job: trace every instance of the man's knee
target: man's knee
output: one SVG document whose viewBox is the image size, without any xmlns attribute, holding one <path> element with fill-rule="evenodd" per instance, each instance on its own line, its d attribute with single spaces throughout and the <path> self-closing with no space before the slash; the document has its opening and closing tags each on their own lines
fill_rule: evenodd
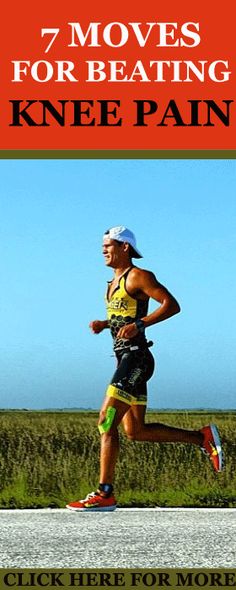
<svg viewBox="0 0 236 590">
<path fill-rule="evenodd" d="M 124 430 L 125 434 L 130 441 L 137 441 L 139 440 L 139 436 L 140 430 L 139 426 L 133 423 L 124 423 Z"/>
<path fill-rule="evenodd" d="M 115 426 L 114 422 L 116 415 L 116 408 L 112 406 L 108 406 L 105 411 L 102 410 L 99 417 L 98 428 L 101 435 L 110 433 L 111 434 L 114 430 L 114 426 Z"/>
</svg>

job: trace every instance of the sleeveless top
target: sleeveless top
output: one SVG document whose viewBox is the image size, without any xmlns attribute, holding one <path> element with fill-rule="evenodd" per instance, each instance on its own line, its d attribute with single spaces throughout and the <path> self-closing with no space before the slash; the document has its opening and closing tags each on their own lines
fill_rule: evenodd
<svg viewBox="0 0 236 590">
<path fill-rule="evenodd" d="M 113 340 L 114 351 L 121 352 L 127 350 L 131 346 L 137 346 L 141 348 L 145 348 L 147 344 L 147 341 L 144 333 L 139 333 L 131 339 L 117 338 L 117 334 L 120 328 L 135 321 L 147 315 L 148 305 L 148 300 L 141 300 L 133 298 L 126 290 L 126 279 L 131 269 L 128 269 L 124 275 L 122 275 L 116 288 L 108 300 L 108 294 L 110 282 L 108 282 L 107 292 L 105 298 L 107 310 L 107 318 L 109 322 L 109 326 Z"/>
</svg>

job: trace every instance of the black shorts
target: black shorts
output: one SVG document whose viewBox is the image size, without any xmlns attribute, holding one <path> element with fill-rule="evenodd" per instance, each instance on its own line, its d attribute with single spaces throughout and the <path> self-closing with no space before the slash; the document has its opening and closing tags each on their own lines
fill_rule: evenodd
<svg viewBox="0 0 236 590">
<path fill-rule="evenodd" d="M 133 351 L 125 351 L 117 356 L 118 361 L 118 365 L 106 392 L 109 397 L 113 397 L 130 405 L 146 405 L 147 401 L 147 382 L 152 376 L 154 369 L 154 359 L 148 348 L 144 348 Z"/>
</svg>

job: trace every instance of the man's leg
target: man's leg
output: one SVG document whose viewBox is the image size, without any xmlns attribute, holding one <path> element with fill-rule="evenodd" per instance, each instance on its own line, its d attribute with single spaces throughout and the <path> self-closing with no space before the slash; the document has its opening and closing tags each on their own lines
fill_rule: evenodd
<svg viewBox="0 0 236 590">
<path fill-rule="evenodd" d="M 94 492 L 89 493 L 84 499 L 68 503 L 66 507 L 72 510 L 97 511 L 103 511 L 114 510 L 116 507 L 116 501 L 113 493 L 113 482 L 114 472 L 119 450 L 119 442 L 118 427 L 125 414 L 129 409 L 130 405 L 112 397 L 107 396 L 102 407 L 99 418 L 98 426 L 101 436 L 101 456 L 100 463 L 101 463 L 99 488 Z"/>
<path fill-rule="evenodd" d="M 100 464 L 100 484 L 112 484 L 114 476 L 114 472 L 119 450 L 119 440 L 118 427 L 121 421 L 129 410 L 130 406 L 126 403 L 111 397 L 106 397 L 100 413 L 98 425 L 101 430 L 101 441 Z M 113 408 L 114 411 L 112 423 L 110 427 L 106 416 L 109 415 L 109 408 Z M 102 426 L 108 423 L 108 428 Z"/>
<path fill-rule="evenodd" d="M 186 443 L 198 445 L 211 460 L 213 467 L 216 472 L 222 472 L 224 460 L 221 442 L 218 430 L 215 424 L 210 424 L 204 427 L 200 430 L 191 430 L 175 428 L 159 423 L 145 423 L 145 417 L 146 407 L 142 405 L 133 405 L 124 416 L 122 421 L 124 429 L 127 435 L 131 440 L 157 442 L 162 443 Z"/>
<path fill-rule="evenodd" d="M 203 435 L 200 431 L 188 430 L 167 426 L 161 423 L 145 423 L 146 406 L 142 405 L 133 405 L 125 415 L 122 420 L 122 425 L 127 436 L 132 440 L 156 442 L 172 442 L 176 443 L 178 442 L 194 444 L 201 446 L 203 442 Z"/>
</svg>

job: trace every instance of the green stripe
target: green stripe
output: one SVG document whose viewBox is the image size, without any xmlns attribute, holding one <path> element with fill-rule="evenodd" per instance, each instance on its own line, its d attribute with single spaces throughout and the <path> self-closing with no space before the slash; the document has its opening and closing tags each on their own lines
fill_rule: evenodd
<svg viewBox="0 0 236 590">
<path fill-rule="evenodd" d="M 236 150 L 0 150 L 0 159 L 236 159 Z"/>
</svg>

